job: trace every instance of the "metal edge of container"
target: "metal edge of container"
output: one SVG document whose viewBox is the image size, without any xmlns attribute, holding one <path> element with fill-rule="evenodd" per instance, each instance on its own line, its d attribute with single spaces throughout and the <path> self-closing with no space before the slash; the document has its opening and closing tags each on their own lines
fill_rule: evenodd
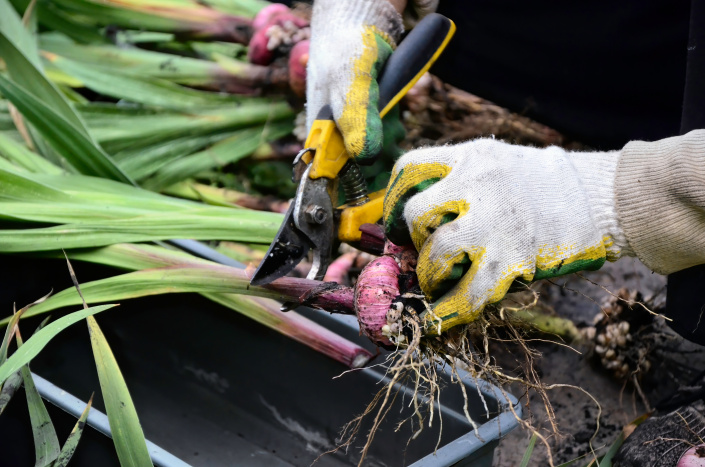
<svg viewBox="0 0 705 467">
<path fill-rule="evenodd" d="M 501 438 L 519 425 L 519 420 L 523 415 L 523 408 L 515 396 L 493 385 L 486 381 L 475 378 L 465 371 L 458 369 L 459 377 L 466 382 L 466 386 L 473 386 L 481 392 L 483 396 L 491 397 L 495 399 L 503 409 L 499 415 L 489 420 L 474 430 L 450 442 L 434 452 L 415 462 L 409 467 L 423 467 L 452 466 L 466 459 L 473 453 L 489 445 L 498 443 Z"/>
<path fill-rule="evenodd" d="M 41 397 L 76 418 L 80 417 L 86 406 L 87 402 L 81 400 L 45 379 L 35 373 L 32 373 L 32 378 Z M 190 465 L 148 440 L 146 442 L 150 457 L 155 466 L 160 467 L 189 467 Z M 112 435 L 107 416 L 102 412 L 92 407 L 87 417 L 87 424 L 99 432 L 111 438 Z"/>
<path fill-rule="evenodd" d="M 501 437 L 518 426 L 517 418 L 522 416 L 522 407 L 515 397 L 484 381 L 473 378 L 465 372 L 458 370 L 463 380 L 468 377 L 476 382 L 467 381 L 467 385 L 479 390 L 485 396 L 491 397 L 498 401 L 504 399 L 505 403 L 500 405 L 508 409 L 510 403 L 514 410 L 503 410 L 499 415 L 489 420 L 474 430 L 452 441 L 436 451 L 413 463 L 411 467 L 451 466 L 465 459 L 494 442 L 498 442 Z M 31 373 L 40 396 L 46 400 L 76 418 L 80 417 L 87 403 L 74 396 L 35 373 Z M 152 461 L 156 467 L 186 467 L 190 465 L 147 439 L 147 447 Z M 112 439 L 112 435 L 107 416 L 96 408 L 91 408 L 87 420 L 87 424 L 99 432 Z"/>
</svg>

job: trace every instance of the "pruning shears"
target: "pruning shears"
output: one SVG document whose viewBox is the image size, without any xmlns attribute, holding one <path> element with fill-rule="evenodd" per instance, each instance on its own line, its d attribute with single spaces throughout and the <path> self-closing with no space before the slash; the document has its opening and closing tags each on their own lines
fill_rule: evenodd
<svg viewBox="0 0 705 467">
<path fill-rule="evenodd" d="M 293 164 L 293 181 L 299 184 L 296 195 L 274 240 L 251 280 L 252 285 L 264 285 L 289 273 L 312 250 L 312 267 L 308 275 L 309 279 L 322 280 L 331 261 L 334 247 L 338 241 L 356 245 L 361 239 L 360 227 L 367 223 L 376 223 L 381 219 L 385 190 L 369 193 L 363 176 L 358 165 L 345 149 L 342 135 L 336 126 L 330 107 L 325 106 L 318 115 L 311 128 L 303 149 L 296 157 Z M 431 66 L 440 55 L 455 32 L 454 22 L 439 14 L 432 14 L 425 17 L 406 37 L 389 58 L 379 80 L 380 116 L 384 117 Z M 346 202 L 341 206 L 337 206 L 339 187 L 343 189 Z"/>
</svg>

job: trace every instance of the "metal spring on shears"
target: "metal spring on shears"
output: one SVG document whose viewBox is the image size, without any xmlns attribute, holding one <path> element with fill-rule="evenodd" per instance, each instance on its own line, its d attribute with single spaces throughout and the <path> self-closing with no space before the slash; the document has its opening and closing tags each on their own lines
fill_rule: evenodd
<svg viewBox="0 0 705 467">
<path fill-rule="evenodd" d="M 346 203 L 349 205 L 357 205 L 362 204 L 368 201 L 368 191 L 365 179 L 357 163 L 350 159 L 344 166 L 339 173 L 340 181 L 345 194 Z"/>
</svg>

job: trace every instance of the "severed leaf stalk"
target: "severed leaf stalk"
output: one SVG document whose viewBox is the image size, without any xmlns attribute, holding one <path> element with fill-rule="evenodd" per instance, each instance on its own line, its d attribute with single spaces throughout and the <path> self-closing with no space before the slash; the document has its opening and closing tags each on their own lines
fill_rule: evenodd
<svg viewBox="0 0 705 467">
<path fill-rule="evenodd" d="M 319 352 L 344 364 L 351 368 L 361 368 L 373 358 L 372 354 L 358 345 L 340 336 L 297 313 L 292 311 L 284 313 L 280 311 L 280 303 L 269 299 L 232 294 L 204 293 L 202 295 L 222 305 L 232 309 L 270 328 L 274 329 L 290 338 L 308 346 Z"/>
<path fill-rule="evenodd" d="M 97 303 L 170 293 L 196 292 L 201 293 L 234 293 L 273 299 L 285 302 L 294 302 L 328 311 L 349 314 L 353 312 L 353 300 L 352 289 L 334 284 L 311 280 L 291 277 L 283 277 L 265 286 L 250 286 L 250 276 L 244 270 L 208 262 L 200 264 L 193 263 L 141 270 L 83 284 L 82 291 L 88 301 Z M 70 288 L 62 291 L 25 313 L 26 317 L 33 316 L 66 306 L 81 304 L 82 299 L 75 289 Z M 8 322 L 8 317 L 0 323 Z"/>
<path fill-rule="evenodd" d="M 273 290 L 257 287 L 248 291 L 249 279 L 243 270 L 217 265 L 182 252 L 151 245 L 120 244 L 97 249 L 70 251 L 71 259 L 91 262 L 131 270 L 151 268 L 141 272 L 153 276 L 153 280 L 138 291 L 134 289 L 134 284 L 128 273 L 98 285 L 88 283 L 83 285 L 82 290 L 90 301 L 99 301 L 110 296 L 135 297 L 160 293 L 170 293 L 187 290 L 200 293 L 208 298 L 245 315 L 272 329 L 290 337 L 351 367 L 360 367 L 372 358 L 372 354 L 358 345 L 293 311 L 284 313 L 279 310 L 279 304 L 271 300 L 231 293 L 237 290 L 243 293 L 250 293 L 282 298 L 286 301 L 305 302 L 306 305 L 348 313 L 352 312 L 352 290 L 345 288 L 327 288 L 322 282 L 291 278 L 281 279 L 270 285 Z M 72 288 L 60 293 L 60 300 L 50 305 L 52 309 L 64 306 L 69 303 L 80 303 L 80 298 Z M 202 272 L 213 266 L 223 275 L 203 277 Z M 174 275 L 182 277 L 177 281 L 162 274 L 169 271 L 177 271 Z M 195 266 L 188 275 L 183 276 L 177 270 Z M 202 285 L 195 284 L 193 280 L 202 281 Z M 54 251 L 51 256 L 59 257 Z M 42 313 L 50 310 L 43 308 Z M 128 276 L 127 283 L 124 276 Z"/>
</svg>

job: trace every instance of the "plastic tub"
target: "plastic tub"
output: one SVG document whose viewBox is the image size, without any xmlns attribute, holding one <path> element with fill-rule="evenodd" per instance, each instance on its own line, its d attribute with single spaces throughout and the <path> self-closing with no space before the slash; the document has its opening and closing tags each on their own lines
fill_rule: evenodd
<svg viewBox="0 0 705 467">
<path fill-rule="evenodd" d="M 364 410 L 385 379 L 383 368 L 377 366 L 341 375 L 348 369 L 339 363 L 254 322 L 198 296 L 185 294 L 131 300 L 97 317 L 123 371 L 148 439 L 189 465 L 308 466 L 324 452 L 336 446 L 340 428 Z M 398 398 L 376 435 L 364 465 L 379 466 L 415 465 L 432 466 L 460 465 L 491 466 L 494 448 L 500 437 L 518 425 L 507 404 L 520 416 L 522 408 L 512 396 L 505 400 L 499 390 L 491 385 L 465 378 L 471 415 L 481 428 L 476 434 L 462 413 L 461 389 L 451 384 L 442 394 L 440 409 L 443 425 L 438 451 L 434 452 L 440 434 L 438 412 L 432 428 L 427 427 L 416 440 L 408 442 L 412 432 L 408 424 L 395 432 L 396 423 L 409 416 L 410 394 Z M 71 394 L 85 401 L 96 390 L 95 408 L 103 409 L 86 326 L 78 323 L 60 335 L 32 362 L 32 370 Z M 27 427 L 17 428 L 29 424 L 23 395 L 18 394 L 0 419 L 0 438 L 15 446 L 15 465 L 30 465 L 33 461 L 32 437 Z M 349 338 L 369 346 L 360 336 L 353 322 L 313 310 L 303 312 Z M 82 454 L 75 465 L 114 465 L 117 459 L 109 443 L 100 443 L 100 448 L 88 438 L 81 444 L 93 444 L 88 460 Z M 359 457 L 362 435 L 357 443 L 349 449 L 320 457 L 318 466 L 356 465 Z M 83 282 L 93 278 L 83 277 L 79 262 L 76 273 Z M 482 392 L 489 414 L 479 396 Z M 362 432 L 370 427 L 371 416 Z M 85 446 L 79 446 L 78 456 Z"/>
</svg>

